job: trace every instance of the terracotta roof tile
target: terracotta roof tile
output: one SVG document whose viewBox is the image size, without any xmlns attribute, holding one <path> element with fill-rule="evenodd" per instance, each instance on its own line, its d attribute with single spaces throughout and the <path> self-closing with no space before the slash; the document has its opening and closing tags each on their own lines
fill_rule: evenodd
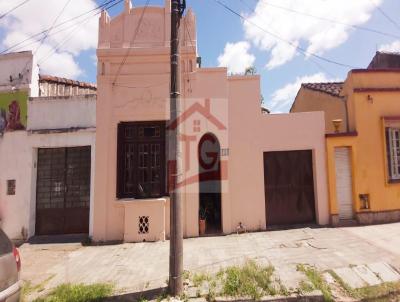
<svg viewBox="0 0 400 302">
<path fill-rule="evenodd" d="M 343 88 L 343 82 L 327 82 L 325 83 L 304 83 L 303 82 L 302 87 L 313 90 L 318 91 L 329 94 L 333 96 L 340 97 L 340 94 Z"/>
<path fill-rule="evenodd" d="M 83 82 L 59 77 L 47 75 L 39 75 L 39 81 L 42 82 L 47 82 L 64 84 L 82 87 L 82 88 L 86 88 L 97 89 L 97 85 L 92 83 Z"/>
</svg>

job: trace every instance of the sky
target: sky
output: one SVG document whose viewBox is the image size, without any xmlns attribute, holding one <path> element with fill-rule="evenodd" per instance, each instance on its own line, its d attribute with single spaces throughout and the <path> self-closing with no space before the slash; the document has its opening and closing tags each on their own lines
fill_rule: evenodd
<svg viewBox="0 0 400 302">
<path fill-rule="evenodd" d="M 288 112 L 301 83 L 310 82 L 343 81 L 351 68 L 366 68 L 377 50 L 392 51 L 400 51 L 400 0 L 219 0 L 241 16 L 233 13 L 213 0 L 186 0 L 188 7 L 192 8 L 197 18 L 197 39 L 199 54 L 202 58 L 202 67 L 227 66 L 230 74 L 242 74 L 247 67 L 253 66 L 261 77 L 261 88 L 265 106 L 275 113 Z M 25 1 L 21 0 L 0 0 L 0 52 L 9 51 L 18 51 L 30 49 L 35 53 L 42 74 L 48 74 L 91 82 L 96 82 L 96 56 L 98 17 L 94 9 L 107 0 L 29 0 L 5 16 L 1 17 L 7 11 Z M 48 35 L 44 34 L 36 36 L 36 40 L 29 40 L 9 50 L 9 48 L 35 34 L 51 27 L 55 25 Z M 114 17 L 123 10 L 123 2 L 110 9 L 109 14 Z M 94 11 L 63 25 L 59 24 L 92 10 Z M 144 5 L 147 0 L 131 0 L 134 6 Z M 164 0 L 149 0 L 151 5 L 164 5 Z"/>
</svg>

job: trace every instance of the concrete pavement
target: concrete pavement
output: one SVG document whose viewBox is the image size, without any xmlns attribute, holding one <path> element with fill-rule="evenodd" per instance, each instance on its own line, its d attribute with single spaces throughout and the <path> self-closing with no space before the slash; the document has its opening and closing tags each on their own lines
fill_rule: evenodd
<svg viewBox="0 0 400 302">
<path fill-rule="evenodd" d="M 273 265 L 285 286 L 295 288 L 304 277 L 301 273 L 296 271 L 296 265 L 301 263 L 313 265 L 322 270 L 381 262 L 387 263 L 400 271 L 400 223 L 382 225 L 340 228 L 307 228 L 279 231 L 274 231 L 214 237 L 184 239 L 184 269 L 194 272 L 215 272 L 224 267 L 241 263 L 250 258 Z M 76 243 L 62 244 L 24 244 L 20 249 L 23 263 L 22 280 L 30 281 L 33 285 L 41 283 L 45 290 L 65 282 L 78 283 L 113 282 L 120 292 L 140 291 L 165 286 L 168 275 L 168 263 L 169 241 L 152 243 L 129 243 L 106 246 L 82 246 Z"/>
</svg>

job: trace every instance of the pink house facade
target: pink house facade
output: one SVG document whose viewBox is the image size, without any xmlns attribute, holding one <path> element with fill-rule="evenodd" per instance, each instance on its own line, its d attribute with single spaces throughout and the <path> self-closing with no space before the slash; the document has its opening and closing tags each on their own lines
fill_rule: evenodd
<svg viewBox="0 0 400 302">
<path fill-rule="evenodd" d="M 325 123 L 323 112 L 270 115 L 262 113 L 260 106 L 260 76 L 228 76 L 226 68 L 201 68 L 197 59 L 196 19 L 192 11 L 188 10 L 181 23 L 181 104 L 178 121 L 169 121 L 170 40 L 170 0 L 165 0 L 165 7 L 132 7 L 129 1 L 125 1 L 125 10 L 119 15 L 111 19 L 106 12 L 102 13 L 99 27 L 97 92 L 95 178 L 92 237 L 94 241 L 108 241 L 119 240 L 134 242 L 163 240 L 169 237 L 168 157 L 167 151 L 168 127 L 179 127 L 182 165 L 179 188 L 183 204 L 184 237 L 195 237 L 203 234 L 198 222 L 205 217 L 206 223 L 205 234 L 229 234 L 240 230 L 257 231 L 280 225 L 316 224 L 325 225 L 329 223 L 327 181 L 325 155 Z"/>
</svg>

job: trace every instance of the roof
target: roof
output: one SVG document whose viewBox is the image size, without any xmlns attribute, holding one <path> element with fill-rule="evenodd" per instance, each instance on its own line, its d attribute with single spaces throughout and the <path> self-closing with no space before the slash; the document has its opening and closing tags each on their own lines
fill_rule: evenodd
<svg viewBox="0 0 400 302">
<path fill-rule="evenodd" d="M 380 69 L 389 68 L 387 69 L 396 68 L 400 68 L 400 52 L 389 52 L 377 51 L 375 55 L 371 61 L 368 67 L 368 69 Z"/>
<path fill-rule="evenodd" d="M 304 83 L 303 82 L 302 87 L 316 91 L 322 92 L 336 97 L 340 97 L 340 94 L 343 88 L 344 83 L 342 82 L 326 82 L 324 83 Z"/>
<path fill-rule="evenodd" d="M 39 75 L 39 82 L 43 82 L 56 83 L 69 85 L 74 86 L 80 86 L 78 87 L 86 88 L 97 89 L 97 85 L 92 83 L 78 81 L 65 78 L 58 77 L 54 76 L 46 75 Z"/>
</svg>

